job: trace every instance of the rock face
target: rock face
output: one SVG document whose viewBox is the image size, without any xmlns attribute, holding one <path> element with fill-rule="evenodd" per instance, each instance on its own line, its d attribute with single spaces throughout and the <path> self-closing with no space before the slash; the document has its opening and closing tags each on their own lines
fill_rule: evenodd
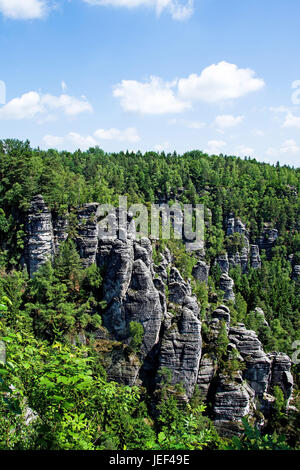
<svg viewBox="0 0 300 470">
<path fill-rule="evenodd" d="M 262 411 L 267 413 L 273 399 L 274 386 L 281 387 L 287 400 L 291 397 L 293 382 L 290 357 L 282 353 L 266 354 L 255 332 L 247 329 L 243 324 L 231 325 L 231 314 L 227 305 L 220 305 L 215 309 L 210 308 L 206 317 L 203 343 L 199 303 L 193 293 L 191 280 L 184 280 L 180 272 L 173 265 L 173 256 L 167 248 L 153 260 L 154 245 L 147 237 L 137 241 L 134 237 L 134 221 L 130 214 L 121 214 L 127 225 L 120 230 L 117 236 L 100 237 L 99 218 L 99 203 L 90 203 L 77 208 L 76 245 L 85 268 L 95 263 L 102 269 L 103 280 L 102 291 L 106 307 L 102 314 L 103 326 L 94 332 L 95 348 L 103 360 L 109 380 L 128 385 L 143 385 L 154 395 L 161 389 L 161 377 L 168 368 L 170 394 L 180 383 L 184 390 L 184 399 L 190 399 L 196 387 L 202 398 L 211 404 L 216 425 L 222 434 L 229 436 L 240 431 L 241 419 L 247 415 L 254 415 L 256 399 L 260 402 Z M 59 251 L 60 244 L 67 239 L 69 230 L 68 215 L 62 217 L 50 212 L 39 194 L 32 200 L 26 225 L 27 235 L 25 258 L 31 278 L 45 261 Z M 243 272 L 247 272 L 249 257 L 251 266 L 256 269 L 261 268 L 260 249 L 265 249 L 269 253 L 277 238 L 277 230 L 265 229 L 263 236 L 257 245 L 249 245 L 247 229 L 240 219 L 229 217 L 226 227 L 228 237 L 238 232 L 244 237 L 245 245 L 239 252 L 220 255 L 216 260 L 221 269 L 220 288 L 224 293 L 224 302 L 235 301 L 234 282 L 228 275 L 230 265 L 241 266 Z M 231 352 L 246 368 L 226 376 L 217 361 L 216 341 L 222 320 L 225 322 L 228 341 L 227 352 L 229 359 Z M 131 349 L 130 322 L 139 322 L 143 327 L 143 340 L 139 351 Z M 195 280 L 208 283 L 209 266 L 205 263 L 202 251 L 192 273 Z M 260 316 L 264 325 L 268 326 L 262 310 L 256 307 L 255 313 Z M 299 266 L 294 266 L 293 277 L 297 280 L 300 274 Z M 110 217 L 112 224 L 117 224 L 118 212 Z M 86 340 L 85 332 L 81 333 Z"/>
<path fill-rule="evenodd" d="M 271 256 L 271 251 L 274 246 L 275 246 L 277 238 L 278 238 L 278 230 L 273 228 L 265 227 L 263 230 L 262 235 L 258 238 L 257 243 L 259 247 L 260 250 L 265 250 L 267 256 L 269 260 Z"/>
<path fill-rule="evenodd" d="M 210 386 L 216 373 L 217 368 L 217 364 L 215 359 L 208 354 L 204 354 L 201 359 L 199 367 L 198 375 L 197 380 L 197 387 L 200 392 L 200 395 L 203 400 L 206 400 Z"/>
<path fill-rule="evenodd" d="M 244 375 L 251 387 L 260 398 L 262 398 L 263 394 L 267 392 L 269 385 L 271 366 L 271 362 L 267 355 L 263 351 L 261 343 L 258 339 L 256 334 L 254 331 L 248 330 L 242 324 L 237 327 L 230 328 L 229 335 L 230 341 L 235 344 L 246 364 Z"/>
<path fill-rule="evenodd" d="M 250 386 L 242 381 L 242 377 L 238 376 L 235 380 L 230 379 L 226 376 L 221 376 L 218 381 L 214 397 L 214 402 L 213 409 L 215 417 L 214 423 L 221 435 L 229 437 L 239 432 L 241 420 L 246 416 L 253 414 L 254 408 L 254 393 Z"/>
<path fill-rule="evenodd" d="M 192 273 L 193 277 L 200 282 L 205 282 L 207 285 L 208 280 L 209 270 L 209 266 L 203 261 L 199 260 L 195 266 L 194 267 Z"/>
<path fill-rule="evenodd" d="M 258 245 L 251 245 L 250 250 L 250 263 L 252 268 L 256 269 L 260 269 L 261 267 L 261 260 L 260 256 L 259 247 Z"/>
<path fill-rule="evenodd" d="M 295 265 L 293 268 L 292 276 L 292 280 L 297 281 L 299 281 L 300 279 L 300 265 Z"/>
<path fill-rule="evenodd" d="M 41 195 L 37 195 L 32 199 L 27 219 L 26 228 L 27 234 L 25 258 L 30 277 L 32 277 L 42 264 L 49 259 L 52 259 L 54 252 L 54 237 L 51 213 L 45 203 Z"/>
<path fill-rule="evenodd" d="M 94 263 L 96 259 L 97 250 L 98 246 L 98 219 L 99 204 L 93 203 L 88 204 L 84 204 L 78 211 L 77 215 L 78 223 L 78 227 L 76 241 L 78 250 L 83 263 L 84 267 L 87 267 Z"/>
<path fill-rule="evenodd" d="M 159 341 L 159 336 L 163 315 L 163 309 L 160 300 L 160 296 L 158 291 L 155 287 L 149 267 L 141 259 L 137 259 L 133 264 L 131 281 L 127 292 L 124 304 L 125 320 L 127 325 L 132 321 L 141 323 L 144 329 L 144 337 L 141 349 L 141 358 L 149 356 Z"/>
<path fill-rule="evenodd" d="M 229 301 L 235 301 L 235 295 L 233 290 L 234 286 L 234 282 L 232 278 L 230 278 L 227 274 L 223 273 L 221 276 L 220 281 L 220 289 L 224 291 L 224 300 Z"/>
<path fill-rule="evenodd" d="M 293 386 L 293 378 L 291 374 L 291 360 L 286 354 L 280 353 L 276 353 L 266 354 L 263 350 L 261 343 L 258 339 L 255 331 L 247 330 L 242 324 L 237 327 L 230 327 L 229 336 L 230 341 L 235 344 L 237 348 L 244 360 L 246 365 L 244 376 L 261 401 L 265 393 L 272 393 L 274 390 L 274 386 L 278 386 L 282 389 L 287 400 L 290 398 Z"/>
<path fill-rule="evenodd" d="M 230 252 L 229 250 L 228 257 L 229 265 L 232 267 L 240 266 L 242 270 L 242 273 L 246 273 L 248 270 L 248 262 L 250 249 L 249 244 L 249 233 L 245 225 L 241 220 L 241 219 L 230 216 L 227 221 L 226 226 L 226 235 L 230 237 L 236 233 L 240 233 L 244 246 L 240 250 L 236 252 Z"/>
<path fill-rule="evenodd" d="M 171 370 L 172 374 L 171 384 L 182 384 L 186 391 L 187 397 L 191 398 L 197 381 L 201 352 L 202 341 L 201 336 L 201 322 L 188 307 L 182 306 L 178 315 L 173 321 L 171 325 L 165 332 L 162 339 L 159 357 L 159 367 L 158 374 L 165 368 Z"/>
<path fill-rule="evenodd" d="M 199 307 L 196 298 L 191 295 L 191 288 L 189 284 L 185 282 L 179 272 L 176 268 L 172 268 L 170 273 L 169 290 L 169 298 L 173 309 L 170 313 L 169 320 L 166 324 L 166 329 L 162 338 L 159 356 L 159 366 L 157 378 L 159 384 L 159 374 L 165 368 L 169 369 L 172 374 L 172 384 L 180 383 L 184 386 L 188 399 L 192 396 L 197 380 L 202 347 L 201 327 L 201 323 L 199 319 Z"/>
<path fill-rule="evenodd" d="M 284 394 L 286 400 L 289 400 L 291 396 L 293 387 L 293 378 L 291 372 L 291 359 L 286 354 L 282 353 L 276 353 L 276 352 L 268 355 L 271 361 L 271 374 L 269 384 L 269 392 L 272 393 L 275 386 L 279 386 L 283 390 Z"/>
<path fill-rule="evenodd" d="M 217 256 L 216 262 L 219 266 L 222 273 L 228 274 L 229 268 L 229 262 L 228 255 L 227 253 L 225 254 L 221 254 Z"/>
<path fill-rule="evenodd" d="M 126 294 L 130 284 L 133 267 L 134 257 L 134 250 L 132 241 L 128 241 L 114 240 L 111 244 L 102 242 L 100 246 L 100 253 L 98 259 L 99 265 L 103 267 L 106 271 L 103 287 L 104 300 L 108 305 L 103 317 L 104 326 L 119 339 L 128 337 L 128 326 L 125 313 L 125 305 Z"/>
<path fill-rule="evenodd" d="M 227 221 L 226 235 L 229 236 L 233 235 L 235 233 L 240 233 L 240 234 L 245 236 L 248 237 L 248 232 L 245 225 L 243 223 L 240 218 L 234 218 L 232 215 Z"/>
<path fill-rule="evenodd" d="M 221 305 L 212 313 L 212 319 L 217 319 L 220 321 L 225 321 L 226 326 L 229 331 L 230 319 L 230 311 L 227 306 Z"/>
</svg>

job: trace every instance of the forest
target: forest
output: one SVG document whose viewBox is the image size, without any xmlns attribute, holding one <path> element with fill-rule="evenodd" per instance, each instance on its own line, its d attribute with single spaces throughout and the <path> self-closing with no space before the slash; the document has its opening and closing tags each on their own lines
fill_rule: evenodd
<svg viewBox="0 0 300 470">
<path fill-rule="evenodd" d="M 294 268 L 300 266 L 300 168 L 262 163 L 254 159 L 223 155 L 209 155 L 196 149 L 181 155 L 176 153 L 134 152 L 107 153 L 98 147 L 72 152 L 32 148 L 29 141 L 0 140 L 0 345 L 0 450 L 7 450 L 277 450 L 300 449 L 299 423 L 300 383 L 296 346 L 300 340 L 300 271 Z M 198 281 L 192 276 L 198 261 L 197 253 L 188 253 L 180 240 L 157 241 L 152 244 L 153 268 L 155 272 L 166 249 L 171 253 L 174 267 L 190 287 L 199 307 L 199 319 L 202 323 L 202 350 L 213 355 L 216 377 L 227 376 L 232 379 L 245 368 L 241 357 L 231 355 L 227 327 L 223 321 L 215 338 L 209 321 L 215 309 L 224 302 L 230 311 L 231 329 L 242 325 L 256 334 L 266 354 L 276 351 L 294 358 L 291 369 L 294 380 L 293 394 L 289 404 L 281 386 L 275 386 L 272 393 L 274 400 L 263 425 L 257 426 L 261 413 L 258 405 L 254 415 L 242 417 L 240 434 L 226 436 L 215 424 L 213 406 L 209 399 L 203 400 L 196 386 L 188 400 L 183 399 L 183 384 L 172 381 L 169 369 L 161 364 L 156 376 L 159 386 L 142 374 L 133 386 L 112 380 L 106 362 L 122 354 L 129 361 L 143 362 L 142 349 L 144 329 L 136 319 L 129 322 L 127 338 L 103 334 L 99 341 L 99 331 L 109 330 L 107 316 L 106 271 L 96 263 L 84 265 L 78 247 L 78 208 L 91 203 L 118 205 L 119 194 L 127 196 L 129 204 L 142 203 L 149 207 L 153 203 L 203 204 L 205 208 L 205 252 L 200 260 L 210 267 L 207 283 Z M 51 259 L 47 259 L 32 276 L 25 259 L 28 248 L 28 217 L 32 200 L 40 194 L 53 217 L 67 220 L 66 237 Z M 240 254 L 245 246 L 241 233 L 226 234 L 226 223 L 232 217 L 242 221 L 248 232 L 250 245 L 256 246 L 265 229 L 275 229 L 279 235 L 270 250 L 261 249 L 259 270 L 249 264 L 246 271 L 238 264 L 229 266 L 228 274 L 234 283 L 235 300 L 224 301 L 220 283 L 222 272 L 218 263 L 219 256 Z M 164 293 L 170 316 L 180 315 L 166 283 Z M 137 288 L 131 286 L 126 296 L 137 296 Z M 158 286 L 157 273 L 152 281 Z M 263 319 L 257 309 L 264 311 Z"/>
</svg>

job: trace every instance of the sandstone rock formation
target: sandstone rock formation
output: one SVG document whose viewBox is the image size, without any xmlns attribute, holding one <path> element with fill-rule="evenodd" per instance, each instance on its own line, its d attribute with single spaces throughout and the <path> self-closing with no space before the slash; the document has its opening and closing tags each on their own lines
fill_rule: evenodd
<svg viewBox="0 0 300 470">
<path fill-rule="evenodd" d="M 54 253 L 54 238 L 52 220 L 52 216 L 41 195 L 37 195 L 32 199 L 28 215 L 26 227 L 27 236 L 25 257 L 28 270 L 30 277 L 32 277 L 42 264 L 48 259 L 52 260 Z"/>
<path fill-rule="evenodd" d="M 216 426 L 226 435 L 239 432 L 241 419 L 255 411 L 255 399 L 260 401 L 263 413 L 270 406 L 275 385 L 281 387 L 287 400 L 291 397 L 293 382 L 290 359 L 286 354 L 278 353 L 266 354 L 255 332 L 246 329 L 243 324 L 231 325 L 231 314 L 227 305 L 220 305 L 207 316 L 205 325 L 210 331 L 211 344 L 203 344 L 199 302 L 193 293 L 191 281 L 184 279 L 174 264 L 173 256 L 167 248 L 153 260 L 153 247 L 150 239 L 134 240 L 134 221 L 130 214 L 124 214 L 125 225 L 117 236 L 99 237 L 99 203 L 89 203 L 76 209 L 77 222 L 75 240 L 84 268 L 95 263 L 102 269 L 103 277 L 102 292 L 106 307 L 102 315 L 103 326 L 94 332 L 95 347 L 103 359 L 109 380 L 113 380 L 130 386 L 143 384 L 151 393 L 160 391 L 162 374 L 167 368 L 171 377 L 169 387 L 179 385 L 183 387 L 185 399 L 190 399 L 196 387 L 202 398 L 210 401 Z M 59 249 L 60 244 L 68 238 L 68 215 L 60 216 L 49 211 L 40 194 L 32 200 L 26 225 L 27 237 L 25 257 L 29 273 L 31 277 L 47 259 L 52 259 Z M 247 229 L 240 219 L 230 217 L 227 222 L 227 236 L 239 233 L 245 238 L 245 246 L 240 253 L 219 255 L 216 260 L 221 269 L 220 288 L 224 293 L 224 301 L 235 301 L 234 282 L 228 275 L 229 265 L 241 265 L 243 273 L 247 271 L 249 252 L 251 266 L 257 269 L 261 265 L 259 249 L 265 249 L 269 253 L 277 238 L 277 230 L 267 228 L 257 245 L 249 245 Z M 232 376 L 220 371 L 214 344 L 219 332 L 221 321 L 225 321 L 228 338 L 228 354 L 233 351 L 245 366 L 244 371 L 238 371 Z M 139 351 L 130 350 L 130 322 L 139 322 L 143 327 L 143 341 Z M 208 283 L 209 267 L 205 262 L 201 251 L 192 273 L 195 280 Z M 264 325 L 268 326 L 262 310 L 256 307 L 255 313 L 261 316 Z M 117 224 L 118 212 L 110 216 L 111 225 Z M 294 266 L 294 279 L 299 278 L 298 267 Z"/>
</svg>

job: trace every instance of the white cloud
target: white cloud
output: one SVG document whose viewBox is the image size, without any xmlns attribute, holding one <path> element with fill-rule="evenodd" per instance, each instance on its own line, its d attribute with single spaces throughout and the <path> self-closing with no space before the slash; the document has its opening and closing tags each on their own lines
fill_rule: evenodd
<svg viewBox="0 0 300 470">
<path fill-rule="evenodd" d="M 269 109 L 272 113 L 277 114 L 281 113 L 285 113 L 289 112 L 289 108 L 285 106 L 281 105 L 280 106 L 274 107 L 270 107 Z"/>
<path fill-rule="evenodd" d="M 44 145 L 48 148 L 54 148 L 72 150 L 80 148 L 80 149 L 85 150 L 91 147 L 95 147 L 108 140 L 116 142 L 129 142 L 131 143 L 141 141 L 136 128 L 128 128 L 124 130 L 113 128 L 110 129 L 99 129 L 95 131 L 93 135 L 87 135 L 85 136 L 75 132 L 69 132 L 66 136 L 45 135 L 43 138 Z"/>
<path fill-rule="evenodd" d="M 237 117 L 230 115 L 220 115 L 216 117 L 215 122 L 215 126 L 221 129 L 236 127 L 238 125 L 244 120 L 244 116 L 235 116 Z"/>
<path fill-rule="evenodd" d="M 300 152 L 300 148 L 297 144 L 295 140 L 291 139 L 289 139 L 284 142 L 280 148 L 277 148 L 269 147 L 266 152 L 267 155 L 273 157 L 278 157 L 281 155 L 288 154 L 295 155 L 299 153 Z"/>
<path fill-rule="evenodd" d="M 254 150 L 253 148 L 242 145 L 239 145 L 236 151 L 237 155 L 244 156 L 250 156 L 254 154 Z"/>
<path fill-rule="evenodd" d="M 44 143 L 47 148 L 54 148 L 72 150 L 77 149 L 86 150 L 91 147 L 98 145 L 97 141 L 91 136 L 83 136 L 78 133 L 74 132 L 69 132 L 66 136 L 62 137 L 50 135 L 46 135 L 42 138 Z"/>
<path fill-rule="evenodd" d="M 92 112 L 92 107 L 90 103 L 84 99 L 80 99 L 64 94 L 57 97 L 49 94 L 41 95 L 41 101 L 43 105 L 47 108 L 54 110 L 61 110 L 67 115 L 75 115 L 79 114 L 83 112 Z"/>
<path fill-rule="evenodd" d="M 48 7 L 48 0 L 0 0 L 0 11 L 5 17 L 13 19 L 35 19 L 42 18 L 47 13 Z"/>
<path fill-rule="evenodd" d="M 220 154 L 221 150 L 228 144 L 224 141 L 220 140 L 210 140 L 207 145 L 207 148 L 204 150 L 209 154 L 216 154 L 216 155 Z"/>
<path fill-rule="evenodd" d="M 54 111 L 62 111 L 65 115 L 74 116 L 83 112 L 92 112 L 92 107 L 88 101 L 79 99 L 65 94 L 59 96 L 55 96 L 48 94 L 41 94 L 35 91 L 31 91 L 11 100 L 7 104 L 0 108 L 0 119 L 10 119 L 14 120 L 31 119 L 39 115 L 47 115 Z"/>
<path fill-rule="evenodd" d="M 300 117 L 293 115 L 295 114 L 289 113 L 288 113 L 283 124 L 283 127 L 290 128 L 290 127 L 294 127 L 300 129 Z"/>
<path fill-rule="evenodd" d="M 95 131 L 94 136 L 99 140 L 110 140 L 119 141 L 136 142 L 140 141 L 140 138 L 137 132 L 136 128 L 128 128 L 124 130 L 117 129 L 115 128 L 104 130 L 106 129 L 99 129 Z"/>
<path fill-rule="evenodd" d="M 154 114 L 179 113 L 191 108 L 193 101 L 200 100 L 213 103 L 240 97 L 257 90 L 261 89 L 265 84 L 263 80 L 254 77 L 255 72 L 249 69 L 240 69 L 235 65 L 223 61 L 216 65 L 212 65 L 204 69 L 200 75 L 193 74 L 186 78 L 176 79 L 171 82 L 166 82 L 161 78 L 153 76 L 146 82 L 139 82 L 135 80 L 122 80 L 122 82 L 114 86 L 113 93 L 114 97 L 119 98 L 121 103 L 122 108 L 126 111 L 133 111 L 145 114 Z"/>
<path fill-rule="evenodd" d="M 179 94 L 182 98 L 190 100 L 199 100 L 212 103 L 238 98 L 255 91 L 259 90 L 266 85 L 263 79 L 255 77 L 255 72 L 249 68 L 245 69 L 239 69 L 236 65 L 223 61 L 216 64 L 214 64 L 204 69 L 200 75 L 192 74 L 187 78 L 180 79 L 178 83 Z"/>
<path fill-rule="evenodd" d="M 47 148 L 59 148 L 63 145 L 64 141 L 64 139 L 63 137 L 55 136 L 47 134 L 43 137 L 43 141 L 45 144 Z"/>
<path fill-rule="evenodd" d="M 34 117 L 38 114 L 43 112 L 43 107 L 41 103 L 41 99 L 40 95 L 36 92 L 32 91 L 24 94 L 20 98 L 15 98 L 8 102 L 7 104 L 0 108 L 0 119 L 17 119 L 15 120 L 24 119 L 30 119 Z"/>
<path fill-rule="evenodd" d="M 124 80 L 119 84 L 114 87 L 113 96 L 120 99 L 122 108 L 126 111 L 134 111 L 143 114 L 154 114 L 177 113 L 182 112 L 191 107 L 190 103 L 183 101 L 176 97 L 173 89 L 176 85 L 176 81 L 170 83 L 166 82 L 157 77 L 151 76 L 149 82 L 143 83 L 133 80 Z"/>
<path fill-rule="evenodd" d="M 105 6 L 120 7 L 125 7 L 131 9 L 139 7 L 146 7 L 151 8 L 156 10 L 157 16 L 161 14 L 163 10 L 167 10 L 171 15 L 173 19 L 178 20 L 183 20 L 189 18 L 193 13 L 193 8 L 194 0 L 84 0 L 84 2 L 93 5 Z"/>
</svg>

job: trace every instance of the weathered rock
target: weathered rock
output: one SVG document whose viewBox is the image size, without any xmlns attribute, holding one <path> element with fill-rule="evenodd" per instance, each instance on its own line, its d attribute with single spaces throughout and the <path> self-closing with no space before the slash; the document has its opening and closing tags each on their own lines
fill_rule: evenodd
<svg viewBox="0 0 300 470">
<path fill-rule="evenodd" d="M 243 382 L 242 377 L 238 376 L 235 380 L 230 379 L 226 376 L 221 376 L 218 380 L 214 397 L 213 412 L 214 410 L 214 423 L 216 427 L 223 436 L 228 436 L 238 433 L 240 430 L 240 425 L 242 418 L 252 414 L 255 408 L 254 401 L 255 393 L 248 384 Z"/>
<path fill-rule="evenodd" d="M 260 318 L 261 318 L 262 321 L 264 326 L 269 327 L 269 325 L 265 317 L 265 313 L 262 308 L 258 307 L 256 307 L 254 311 L 255 311 L 256 315 Z"/>
<path fill-rule="evenodd" d="M 27 219 L 26 226 L 27 236 L 25 254 L 25 259 L 30 277 L 32 277 L 42 264 L 44 264 L 48 259 L 52 260 L 54 253 L 54 238 L 51 213 L 44 201 L 42 195 L 37 195 L 32 199 Z"/>
<path fill-rule="evenodd" d="M 96 259 L 97 250 L 98 246 L 98 218 L 99 204 L 95 203 L 88 203 L 90 204 L 85 204 L 79 209 L 77 214 L 78 220 L 78 227 L 76 241 L 79 253 L 83 263 L 83 267 L 87 267 L 94 263 Z"/>
<path fill-rule="evenodd" d="M 216 262 L 219 266 L 222 273 L 228 274 L 229 268 L 229 262 L 228 255 L 226 252 L 225 254 L 221 254 L 217 256 L 216 261 Z"/>
<path fill-rule="evenodd" d="M 229 266 L 234 267 L 241 266 L 241 259 L 240 254 L 239 252 L 233 253 L 229 252 L 228 255 Z"/>
<path fill-rule="evenodd" d="M 202 343 L 201 332 L 201 324 L 198 318 L 194 315 L 192 311 L 183 306 L 178 317 L 174 318 L 171 326 L 166 330 L 162 339 L 161 347 L 159 355 L 159 372 L 164 368 L 171 370 L 172 374 L 172 384 L 182 384 L 186 391 L 188 398 L 192 396 L 198 376 L 199 365 L 201 356 Z"/>
<path fill-rule="evenodd" d="M 250 258 L 250 263 L 252 268 L 256 269 L 260 269 L 261 267 L 261 260 L 260 256 L 259 247 L 258 245 L 251 245 Z"/>
<path fill-rule="evenodd" d="M 291 359 L 286 354 L 279 352 L 269 353 L 268 356 L 271 362 L 271 374 L 269 384 L 269 392 L 272 393 L 275 386 L 279 386 L 283 390 L 284 394 L 286 400 L 289 400 L 292 394 L 293 386 L 293 377 L 291 373 Z"/>
<path fill-rule="evenodd" d="M 110 242 L 99 241 L 99 247 L 98 262 L 100 266 L 104 267 L 105 271 L 103 286 L 104 299 L 107 304 L 107 308 L 103 315 L 104 326 L 115 335 L 117 339 L 126 338 L 128 335 L 128 326 L 126 321 L 124 305 L 126 294 L 130 284 L 134 258 L 133 242 L 129 240 L 125 241 L 117 240 Z"/>
<path fill-rule="evenodd" d="M 182 304 L 184 301 L 186 296 L 191 296 L 192 292 L 190 284 L 184 281 L 182 277 L 177 268 L 172 267 L 170 272 L 169 291 L 169 301 L 178 304 Z"/>
<path fill-rule="evenodd" d="M 235 344 L 246 364 L 246 368 L 244 372 L 244 376 L 249 383 L 251 387 L 260 398 L 267 391 L 269 384 L 271 369 L 271 362 L 267 355 L 263 351 L 262 346 L 255 332 L 251 330 L 247 330 L 243 325 L 242 326 L 230 328 L 229 337 L 230 341 Z"/>
<path fill-rule="evenodd" d="M 297 281 L 299 281 L 300 279 L 300 265 L 295 265 L 294 267 L 293 265 L 292 280 Z"/>
<path fill-rule="evenodd" d="M 266 354 L 263 350 L 261 343 L 258 339 L 254 331 L 248 330 L 243 326 L 230 328 L 229 337 L 230 341 L 234 343 L 241 354 L 246 364 L 246 368 L 244 372 L 244 376 L 261 401 L 265 393 L 273 393 L 275 386 L 280 386 L 284 393 L 286 399 L 288 400 L 292 394 L 293 384 L 293 378 L 291 374 L 291 360 L 285 353 L 276 353 Z"/>
<path fill-rule="evenodd" d="M 140 384 L 139 375 L 141 364 L 139 358 L 132 352 L 128 353 L 128 348 L 121 343 L 115 341 L 104 339 L 98 339 L 95 343 L 94 347 L 102 359 L 102 361 L 107 373 L 107 380 L 116 382 L 125 385 L 132 386 Z"/>
<path fill-rule="evenodd" d="M 224 291 L 224 300 L 229 301 L 235 301 L 235 295 L 233 290 L 234 286 L 234 282 L 232 278 L 231 278 L 225 273 L 224 272 L 221 276 L 220 281 L 220 289 Z"/>
<path fill-rule="evenodd" d="M 124 301 L 125 320 L 127 327 L 131 321 L 140 322 L 144 329 L 144 334 L 143 343 L 141 347 L 141 357 L 144 358 L 149 355 L 159 340 L 159 334 L 163 316 L 163 307 L 162 307 L 159 293 L 155 288 L 150 270 L 142 260 L 139 259 L 133 262 L 132 278 Z"/>
<path fill-rule="evenodd" d="M 211 383 L 215 375 L 217 366 L 216 362 L 213 357 L 207 354 L 202 356 L 200 363 L 197 380 L 197 388 L 199 389 L 201 398 L 204 400 L 206 400 Z"/>
<path fill-rule="evenodd" d="M 258 245 L 260 250 L 265 250 L 267 256 L 269 260 L 271 256 L 271 251 L 274 246 L 275 246 L 277 238 L 278 238 L 278 230 L 273 228 L 265 227 L 260 237 L 258 238 L 257 243 Z"/>
<path fill-rule="evenodd" d="M 68 225 L 69 227 L 67 214 L 63 216 L 57 215 L 59 214 L 54 213 L 52 217 L 54 240 L 54 250 L 56 255 L 59 251 L 59 247 L 62 243 L 66 241 L 68 237 Z"/>
<path fill-rule="evenodd" d="M 226 235 L 229 236 L 233 235 L 235 233 L 239 233 L 248 237 L 248 232 L 245 225 L 243 223 L 240 218 L 235 218 L 231 216 L 227 221 Z"/>
<path fill-rule="evenodd" d="M 230 319 L 230 313 L 229 309 L 225 306 L 221 305 L 212 313 L 212 319 L 217 319 L 220 321 L 225 321 L 226 326 L 229 331 Z"/>
<path fill-rule="evenodd" d="M 195 266 L 194 267 L 192 273 L 193 277 L 200 282 L 205 282 L 207 285 L 208 280 L 209 270 L 209 266 L 203 261 L 199 260 Z"/>
<path fill-rule="evenodd" d="M 248 269 L 248 265 L 249 249 L 249 245 L 244 247 L 241 250 L 240 258 L 241 262 L 242 273 L 244 274 L 247 273 Z"/>
</svg>

